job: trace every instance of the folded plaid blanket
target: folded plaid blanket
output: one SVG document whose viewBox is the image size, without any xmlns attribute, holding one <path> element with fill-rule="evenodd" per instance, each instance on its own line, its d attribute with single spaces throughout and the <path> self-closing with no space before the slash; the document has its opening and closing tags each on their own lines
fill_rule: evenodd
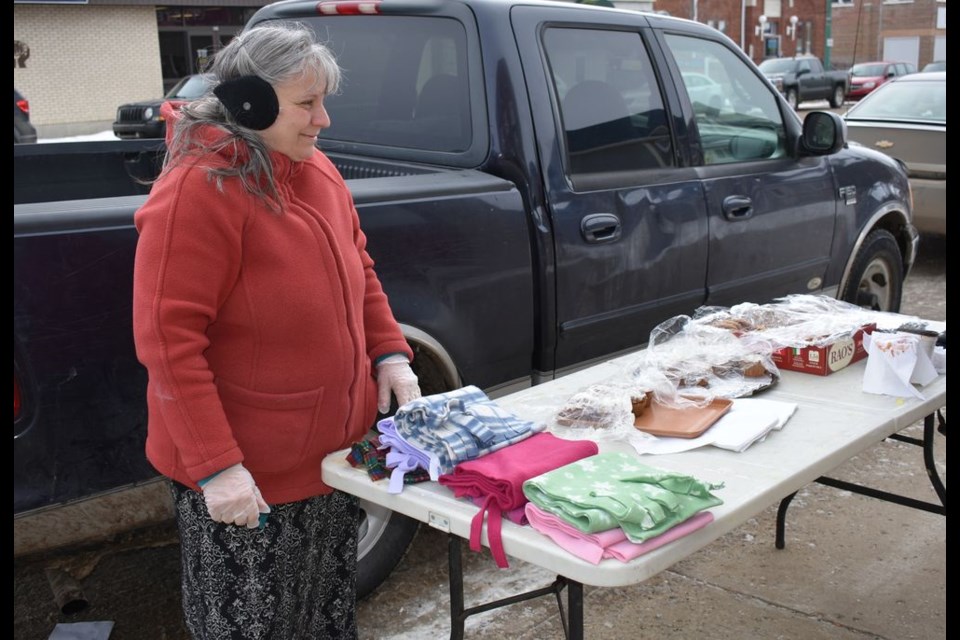
<svg viewBox="0 0 960 640">
<path fill-rule="evenodd" d="M 355 443 L 351 448 L 346 458 L 349 464 L 355 468 L 364 468 L 373 481 L 384 479 L 390 475 L 388 467 L 388 453 L 381 448 L 379 438 L 375 437 Z M 427 471 L 420 469 L 415 469 L 410 473 L 406 473 L 399 479 L 402 484 L 412 484 L 431 480 Z"/>
<path fill-rule="evenodd" d="M 480 457 L 521 441 L 545 429 L 546 425 L 523 420 L 500 407 L 475 386 L 467 386 L 450 392 L 422 397 L 402 405 L 392 419 L 392 426 L 386 429 L 390 434 L 390 447 L 397 443 L 394 436 L 404 444 L 396 449 L 403 449 L 402 456 L 414 456 L 417 460 L 406 463 L 411 467 L 426 465 L 432 476 L 451 472 L 457 464 Z"/>
</svg>

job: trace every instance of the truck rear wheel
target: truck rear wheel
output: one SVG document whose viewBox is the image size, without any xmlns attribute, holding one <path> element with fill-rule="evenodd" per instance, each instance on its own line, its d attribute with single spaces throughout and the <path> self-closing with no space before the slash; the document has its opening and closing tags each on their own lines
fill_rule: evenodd
<svg viewBox="0 0 960 640">
<path fill-rule="evenodd" d="M 414 539 L 419 528 L 419 521 L 368 501 L 360 500 L 359 504 L 361 511 L 358 534 L 357 599 L 362 599 L 376 590 L 403 558 Z M 415 356 L 412 366 L 417 377 L 422 394 L 426 396 L 459 388 L 462 383 L 448 354 L 438 345 L 431 349 L 423 343 L 410 341 Z M 395 399 L 389 413 L 393 414 L 397 409 Z"/>
<path fill-rule="evenodd" d="M 838 108 L 842 106 L 845 98 L 845 94 L 844 87 L 840 86 L 835 87 L 832 95 L 829 101 L 830 106 L 833 108 Z"/>
<path fill-rule="evenodd" d="M 794 108 L 795 112 L 798 108 L 799 102 L 798 92 L 796 88 L 792 88 L 787 90 L 786 95 L 786 100 L 793 110 Z"/>
<path fill-rule="evenodd" d="M 901 255 L 895 239 L 891 233 L 882 229 L 870 232 L 856 255 L 849 278 L 841 296 L 842 300 L 877 311 L 899 312 L 903 287 L 903 271 Z"/>
<path fill-rule="evenodd" d="M 369 595 L 384 581 L 404 556 L 415 536 L 419 526 L 416 520 L 372 503 L 360 500 L 361 514 L 358 541 L 357 596 L 358 600 Z"/>
</svg>

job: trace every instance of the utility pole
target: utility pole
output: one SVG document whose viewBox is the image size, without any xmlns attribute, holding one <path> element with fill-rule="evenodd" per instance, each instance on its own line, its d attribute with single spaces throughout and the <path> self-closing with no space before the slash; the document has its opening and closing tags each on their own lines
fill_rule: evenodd
<svg viewBox="0 0 960 640">
<path fill-rule="evenodd" d="M 832 0 L 825 0 L 826 5 L 825 20 L 825 49 L 823 59 L 823 64 L 825 69 L 831 69 L 831 52 L 833 44 L 832 39 Z"/>
</svg>

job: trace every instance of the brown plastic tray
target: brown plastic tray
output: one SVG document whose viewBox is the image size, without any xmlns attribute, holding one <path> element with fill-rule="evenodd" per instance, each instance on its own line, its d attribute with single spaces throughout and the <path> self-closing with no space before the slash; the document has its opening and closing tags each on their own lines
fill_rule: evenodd
<svg viewBox="0 0 960 640">
<path fill-rule="evenodd" d="M 663 405 L 655 401 L 645 410 L 643 414 L 635 419 L 634 425 L 637 429 L 655 436 L 667 437 L 694 438 L 701 435 L 729 410 L 732 404 L 732 400 L 724 398 L 716 398 L 708 405 L 702 408 L 696 407 L 678 409 Z"/>
</svg>

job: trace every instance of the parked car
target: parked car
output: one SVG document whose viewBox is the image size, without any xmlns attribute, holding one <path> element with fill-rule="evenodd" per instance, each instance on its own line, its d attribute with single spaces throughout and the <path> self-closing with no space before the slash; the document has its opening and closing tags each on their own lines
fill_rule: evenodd
<svg viewBox="0 0 960 640">
<path fill-rule="evenodd" d="M 708 75 L 682 70 L 681 75 L 688 94 L 696 110 L 698 105 L 703 105 L 718 111 L 724 108 L 728 102 L 725 98 L 726 92 L 722 85 Z"/>
<path fill-rule="evenodd" d="M 923 72 L 942 71 L 946 70 L 946 60 L 938 60 L 926 64 L 922 69 Z"/>
<path fill-rule="evenodd" d="M 946 236 L 946 73 L 943 71 L 911 74 L 886 83 L 866 98 L 849 109 L 844 116 L 850 140 L 897 158 L 906 164 L 913 193 L 914 209 L 913 223 L 921 232 Z"/>
<path fill-rule="evenodd" d="M 855 101 L 861 99 L 883 84 L 895 78 L 916 72 L 916 66 L 910 63 L 886 61 L 862 62 L 854 65 L 850 68 L 850 86 L 846 96 L 847 100 Z"/>
<path fill-rule="evenodd" d="M 113 134 L 122 139 L 143 138 L 163 138 L 166 130 L 166 124 L 160 112 L 161 105 L 165 102 L 184 103 L 199 98 L 212 87 L 209 77 L 203 74 L 192 74 L 184 77 L 162 98 L 121 105 L 117 110 L 116 119 L 112 126 Z"/>
<path fill-rule="evenodd" d="M 18 90 L 14 89 L 14 143 L 16 144 L 37 142 L 37 132 L 34 126 L 30 121 L 29 112 L 29 101 L 22 96 Z"/>
<path fill-rule="evenodd" d="M 795 57 L 769 58 L 759 64 L 760 70 L 784 96 L 795 111 L 800 103 L 815 100 L 828 100 L 831 108 L 840 108 L 849 89 L 849 72 L 841 70 L 827 70 L 820 59 L 811 55 L 801 55 Z"/>
</svg>

